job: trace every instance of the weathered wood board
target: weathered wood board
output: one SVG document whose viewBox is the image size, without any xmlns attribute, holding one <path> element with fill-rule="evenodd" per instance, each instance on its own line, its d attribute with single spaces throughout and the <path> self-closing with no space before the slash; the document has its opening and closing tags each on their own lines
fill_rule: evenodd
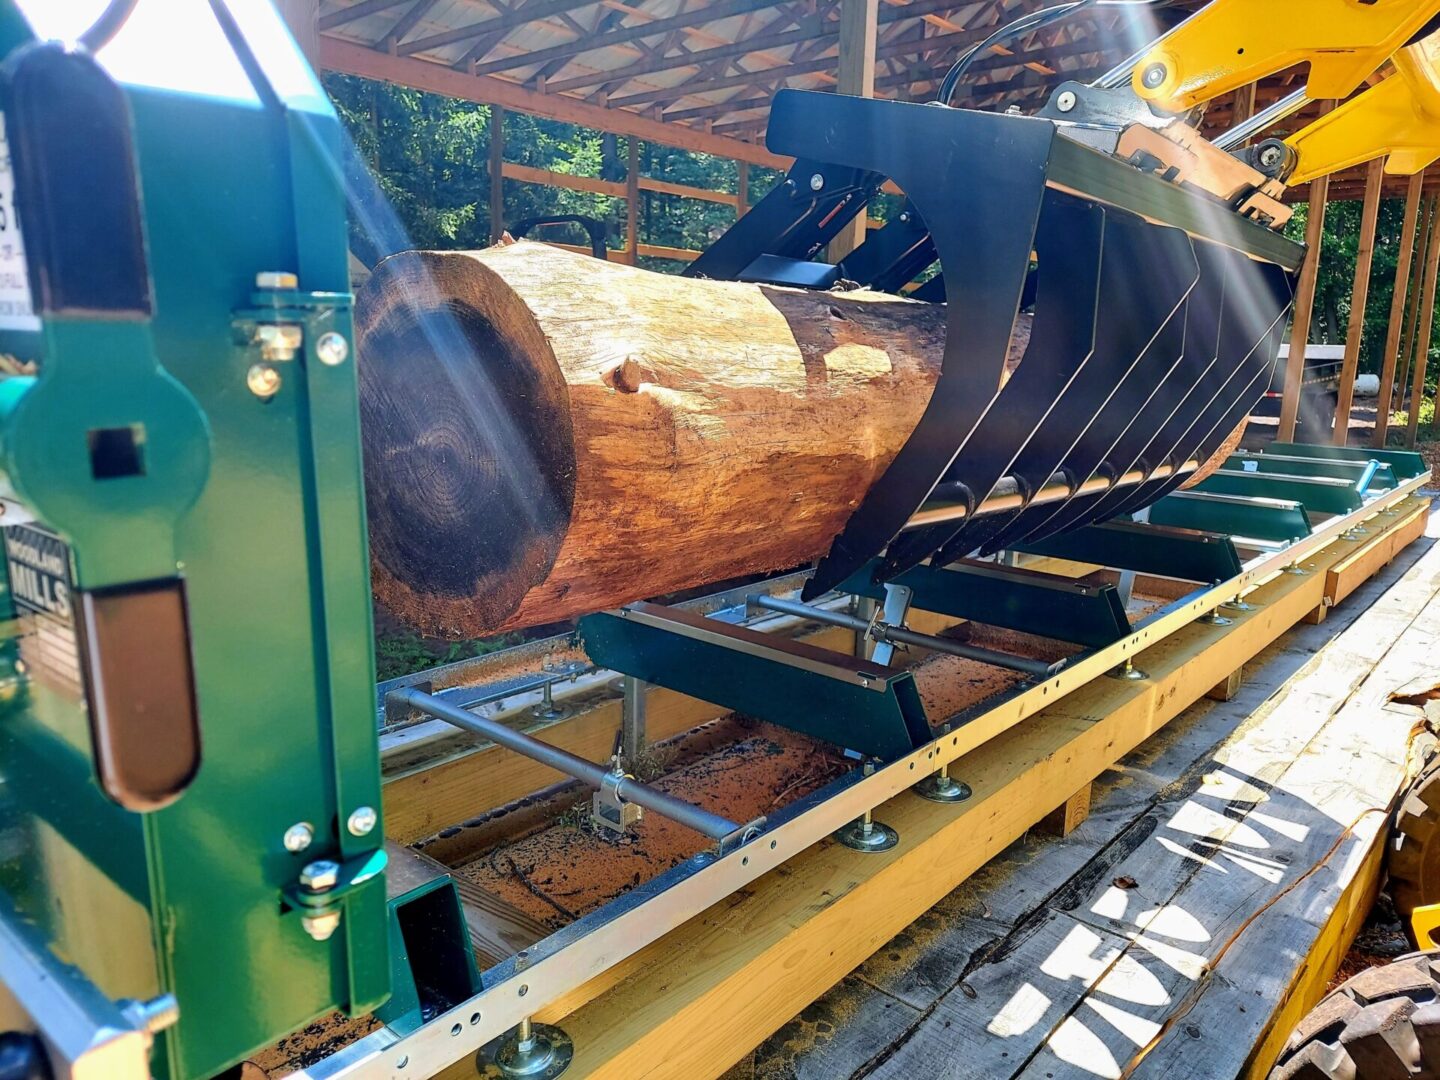
<svg viewBox="0 0 1440 1080">
<path fill-rule="evenodd" d="M 1361 882 L 1389 799 L 1404 778 L 1409 723 L 1395 739 L 1374 739 L 1376 706 L 1360 743 L 1349 724 L 1370 691 L 1367 676 L 1440 589 L 1440 552 L 1427 559 L 1341 643 L 1310 655 L 1374 590 L 1369 586 L 1306 645 L 1281 645 L 1252 660 L 1322 600 L 1326 570 L 1360 548 L 1338 544 L 1311 578 L 1278 577 L 1251 596 L 1261 606 L 1224 631 L 1195 625 L 1144 654 L 1149 683 L 1087 686 L 960 760 L 956 772 L 975 787 L 975 800 L 942 816 L 933 805 L 903 795 L 876 812 L 902 832 L 902 846 L 886 856 L 862 856 L 827 845 L 809 850 L 720 909 L 709 911 L 542 1016 L 564 1019 L 577 1045 L 577 1076 L 715 1077 L 776 1028 L 787 1003 L 798 1008 L 871 956 L 845 986 L 868 985 L 880 998 L 842 1011 L 885 1016 L 887 1033 L 865 1039 L 827 1019 L 823 1071 L 809 1071 L 802 1030 L 790 1024 L 749 1060 L 753 1075 L 896 1076 L 1119 1076 L 1133 1063 L 1149 1074 L 1190 1031 L 1165 1005 L 1183 1001 L 1191 1012 L 1208 1006 L 1212 965 L 1253 962 L 1255 949 L 1234 947 L 1256 924 L 1238 912 L 1273 912 L 1267 940 L 1309 927 L 1312 938 L 1357 924 L 1333 900 L 1352 893 L 1325 878 Z M 1140 751 L 1123 773 L 1097 786 L 1092 816 L 1064 842 L 1021 856 L 1023 867 L 983 866 L 1070 792 L 1142 743 L 1242 663 L 1248 678 L 1231 702 L 1206 702 L 1177 740 Z M 1251 1009 L 1255 1031 L 1227 1047 L 1237 1071 L 1267 1032 L 1264 1010 Z M 1044 934 L 1055 943 L 1036 964 L 1007 966 Z M 1299 670 L 1301 676 L 1280 701 L 1265 703 L 1277 685 Z M 912 1013 L 903 1037 L 893 1037 L 895 1010 Z M 1353 776 L 1336 776 L 1336 755 L 1354 757 Z M 769 1072 L 765 1054 L 789 1054 L 782 1072 Z M 982 968 L 996 989 L 981 995 L 973 982 Z M 1295 969 L 1276 975 L 1293 1001 Z M 906 929 L 914 912 L 939 903 L 937 910 Z M 971 876 L 967 886 L 948 895 L 943 883 Z M 815 1028 L 813 1007 L 797 1023 Z M 856 1048 L 845 1063 L 836 1042 Z"/>
<path fill-rule="evenodd" d="M 1152 1077 L 1179 1080 L 1266 1076 L 1292 1026 L 1322 994 L 1374 900 L 1391 803 L 1415 766 L 1407 751 L 1421 711 L 1388 699 L 1421 671 L 1440 679 L 1440 547 L 1431 540 L 1380 559 L 1364 551 L 1337 563 L 1347 596 L 1322 627 L 1300 626 L 1255 659 L 1229 701 L 1202 701 L 1095 783 L 1090 817 L 1064 842 L 1033 834 L 960 887 L 852 974 L 843 989 L 847 1017 L 819 1037 L 800 1021 L 786 1025 L 732 1070 L 727 1080 L 783 1076 L 898 1078 L 1037 1078 Z M 1363 585 L 1345 576 L 1366 560 L 1379 575 Z M 1440 534 L 1439 513 L 1428 521 L 1430 537 Z M 841 1061 L 830 1044 L 856 1048 Z M 823 1053 L 827 1068 L 813 1072 L 809 1063 Z M 1404 520 L 1404 534 L 1415 539 L 1414 521 Z M 896 1038 L 897 1014 L 910 1021 Z M 825 1012 L 828 995 L 809 1010 Z"/>
</svg>

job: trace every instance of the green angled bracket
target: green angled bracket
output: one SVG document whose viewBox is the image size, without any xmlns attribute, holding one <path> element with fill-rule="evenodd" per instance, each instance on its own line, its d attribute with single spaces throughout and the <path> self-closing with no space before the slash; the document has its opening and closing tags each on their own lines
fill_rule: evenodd
<svg viewBox="0 0 1440 1080">
<path fill-rule="evenodd" d="M 452 877 L 442 874 L 388 899 L 389 947 L 392 992 L 389 1000 L 374 1011 L 376 1017 L 403 1037 L 420 1028 L 424 1023 L 477 994 L 483 989 L 458 889 Z"/>
<path fill-rule="evenodd" d="M 1343 447 L 1321 444 L 1311 444 L 1287 442 L 1276 442 L 1267 447 L 1268 453 L 1346 461 L 1378 461 L 1389 465 L 1397 479 L 1402 483 L 1424 474 L 1429 469 L 1422 456 L 1414 451 Z"/>
<path fill-rule="evenodd" d="M 893 760 L 925 744 L 932 736 L 913 676 L 869 661 L 661 605 L 644 603 L 581 618 L 578 633 L 587 654 L 595 664 L 883 760 Z"/>
<path fill-rule="evenodd" d="M 1307 512 L 1326 515 L 1351 513 L 1363 505 L 1362 484 L 1368 486 L 1370 475 L 1358 481 L 1326 477 L 1230 470 L 1222 469 L 1212 474 L 1191 490 L 1200 493 L 1263 499 L 1300 503 Z M 1375 471 L 1367 466 L 1367 475 Z"/>
<path fill-rule="evenodd" d="M 1243 537 L 1265 542 L 1286 543 L 1309 536 L 1312 530 L 1304 506 L 1298 502 L 1258 497 L 1247 497 L 1191 490 L 1166 496 L 1149 509 L 1150 523 Z"/>
<path fill-rule="evenodd" d="M 912 589 L 912 607 L 981 623 L 1095 647 L 1104 647 L 1130 634 L 1131 627 L 1117 588 L 1110 583 L 1090 584 L 1059 576 L 986 562 L 963 560 L 942 569 L 921 565 L 898 576 L 890 584 Z M 837 587 L 838 591 L 884 601 L 886 595 L 885 586 L 874 583 L 873 574 L 878 562 L 873 562 Z"/>
<path fill-rule="evenodd" d="M 1391 464 L 1374 459 L 1352 460 L 1270 453 L 1254 453 L 1241 451 L 1230 456 L 1223 467 L 1227 470 L 1341 479 L 1359 485 L 1363 484 L 1362 493 L 1396 487 L 1396 474 Z"/>
<path fill-rule="evenodd" d="M 1204 530 L 1205 526 L 1156 520 L 1152 512 L 1150 522 L 1112 521 L 1071 531 L 1037 541 L 1029 541 L 1013 547 L 1014 551 L 1189 581 L 1209 583 L 1227 580 L 1240 574 L 1243 566 L 1230 536 Z"/>
</svg>

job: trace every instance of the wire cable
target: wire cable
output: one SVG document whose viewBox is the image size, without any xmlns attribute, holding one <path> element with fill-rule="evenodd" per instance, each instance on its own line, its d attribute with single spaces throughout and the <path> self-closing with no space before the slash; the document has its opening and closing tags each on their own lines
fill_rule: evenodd
<svg viewBox="0 0 1440 1080">
<path fill-rule="evenodd" d="M 98 18 L 78 39 L 78 44 L 91 53 L 97 52 L 115 36 L 129 18 L 138 4 L 138 0 L 111 0 Z"/>
<path fill-rule="evenodd" d="M 1101 6 L 1112 7 L 1139 7 L 1154 6 L 1167 0 L 1070 0 L 1068 2 L 1041 9 L 1018 18 L 995 31 L 959 57 L 947 72 L 937 95 L 937 101 L 946 105 L 951 104 L 960 81 L 976 59 L 993 47 L 1005 41 L 1047 26 L 1083 9 Z"/>
</svg>

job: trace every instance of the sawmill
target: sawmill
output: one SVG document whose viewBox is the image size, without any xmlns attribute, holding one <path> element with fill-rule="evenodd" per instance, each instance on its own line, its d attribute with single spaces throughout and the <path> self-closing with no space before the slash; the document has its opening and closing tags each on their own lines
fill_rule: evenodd
<svg viewBox="0 0 1440 1080">
<path fill-rule="evenodd" d="M 1440 0 L 1165 0 L 597 3 L 479 0 L 0 0 L 0 627 L 0 1080 L 407 1080 L 415 1078 L 682 1080 L 894 1077 L 1440 1079 L 1440 565 L 1431 464 L 1415 436 L 1435 408 L 1429 371 L 1440 241 Z M 501 123 L 491 129 L 493 243 L 447 248 L 413 243 L 398 221 L 379 155 L 358 152 L 321 69 L 574 122 L 631 137 L 623 182 L 504 162 Z M 1358 441 L 1350 429 L 1381 202 L 1406 196 L 1374 423 Z M 1312 344 L 1327 198 L 1365 177 L 1346 347 Z M 700 192 L 638 170 L 637 142 L 664 141 L 777 170 L 766 194 Z M 635 207 L 641 189 L 731 204 L 735 216 L 701 251 L 640 244 Z M 583 214 L 504 220 L 504 177 L 629 197 L 626 247 Z M 877 95 L 874 67 L 906 45 L 903 19 L 944 36 L 932 90 Z M 753 47 L 811 82 L 773 87 L 702 63 L 739 55 L 757 11 L 806 8 Z M 425 662 L 377 673 L 377 633 L 433 643 Z M 695 125 L 656 106 L 684 66 L 697 67 Z M 1384 967 L 1354 959 L 1383 914 L 1406 944 Z M 752 139 L 718 134 L 715 118 L 758 108 Z M 588 228 L 591 246 L 544 242 L 556 222 Z M 1058 36 L 1085 22 L 1128 29 L 1104 41 Z"/>
</svg>

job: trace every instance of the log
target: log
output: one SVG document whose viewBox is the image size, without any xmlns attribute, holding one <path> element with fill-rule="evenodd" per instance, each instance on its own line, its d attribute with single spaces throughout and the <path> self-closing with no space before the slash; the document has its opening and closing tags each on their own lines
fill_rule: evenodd
<svg viewBox="0 0 1440 1080">
<path fill-rule="evenodd" d="M 800 567 L 820 557 L 914 431 L 938 379 L 946 332 L 944 308 L 884 294 L 819 292 L 661 275 L 540 244 L 514 241 L 479 252 L 406 252 L 383 261 L 358 294 L 356 320 L 373 589 L 381 607 L 426 635 L 456 639 L 484 637 L 747 576 Z M 1028 316 L 1020 317 L 1006 371 L 1018 363 L 1028 339 Z"/>
<path fill-rule="evenodd" d="M 871 292 L 836 294 L 660 275 L 530 242 L 471 252 L 407 252 L 381 262 L 357 299 L 357 337 L 373 588 L 379 602 L 402 621 L 431 636 L 473 638 L 563 619 L 701 585 L 803 565 L 821 556 L 915 428 L 937 381 L 945 336 L 944 308 Z"/>
</svg>

